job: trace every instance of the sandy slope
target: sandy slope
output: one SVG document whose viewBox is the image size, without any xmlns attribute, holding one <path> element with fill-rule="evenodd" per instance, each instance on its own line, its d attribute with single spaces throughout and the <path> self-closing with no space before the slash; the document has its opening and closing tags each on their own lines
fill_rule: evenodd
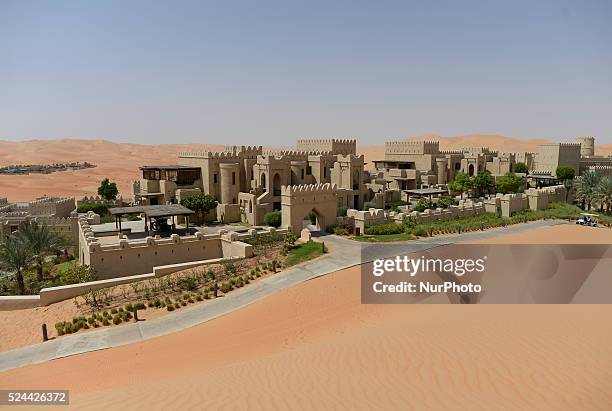
<svg viewBox="0 0 612 411">
<path fill-rule="evenodd" d="M 222 149 L 222 145 L 142 145 L 123 143 L 119 144 L 101 140 L 89 141 L 83 140 L 65 139 L 52 141 L 44 140 L 34 140 L 22 142 L 12 142 L 0 141 L 0 165 L 31 163 L 32 164 L 75 161 L 87 161 L 97 164 L 98 168 L 45 175 L 13 176 L 0 176 L 0 197 L 7 197 L 14 201 L 28 200 L 43 195 L 65 195 L 78 197 L 95 194 L 100 180 L 107 177 L 118 182 L 120 192 L 129 197 L 131 192 L 130 185 L 133 180 L 141 178 L 138 167 L 145 164 L 175 164 L 178 151 L 192 151 L 205 150 L 218 151 Z M 474 135 L 443 137 L 429 135 L 410 138 L 416 140 L 439 140 L 442 149 L 456 149 L 468 146 L 485 147 L 504 151 L 537 151 L 538 145 L 548 141 L 540 139 L 518 139 L 494 135 Z M 358 146 L 359 153 L 365 155 L 365 160 L 371 168 L 374 159 L 382 159 L 385 153 L 382 140 L 380 146 Z M 612 154 L 612 145 L 596 146 L 599 154 Z"/>
<path fill-rule="evenodd" d="M 438 409 L 612 409 L 612 328 L 609 321 L 612 307 L 599 305 L 583 306 L 443 306 L 427 305 L 373 306 L 360 304 L 359 271 L 357 267 L 304 283 L 205 324 L 178 333 L 123 347 L 81 355 L 0 373 L 0 388 L 70 388 L 75 409 L 245 409 L 329 408 Z M 550 243 L 571 233 L 577 242 L 590 242 L 595 231 L 574 225 L 561 228 L 539 229 L 507 238 L 514 243 L 537 237 L 543 243 Z M 597 231 L 602 241 L 610 240 L 610 230 Z"/>
</svg>

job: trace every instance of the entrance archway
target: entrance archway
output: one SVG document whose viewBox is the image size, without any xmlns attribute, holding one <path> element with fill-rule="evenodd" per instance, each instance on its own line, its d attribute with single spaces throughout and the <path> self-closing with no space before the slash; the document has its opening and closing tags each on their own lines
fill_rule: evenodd
<svg viewBox="0 0 612 411">
<path fill-rule="evenodd" d="M 273 195 L 276 196 L 280 196 L 281 194 L 281 179 L 279 173 L 277 173 L 274 175 L 273 182 Z"/>
<path fill-rule="evenodd" d="M 470 176 L 474 176 L 474 165 L 472 164 L 470 164 L 468 168 L 468 175 Z"/>
</svg>

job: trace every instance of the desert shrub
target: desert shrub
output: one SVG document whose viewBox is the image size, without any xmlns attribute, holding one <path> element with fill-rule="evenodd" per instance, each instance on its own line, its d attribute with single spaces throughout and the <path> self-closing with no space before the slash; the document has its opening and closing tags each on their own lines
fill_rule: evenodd
<svg viewBox="0 0 612 411">
<path fill-rule="evenodd" d="M 102 321 L 102 325 L 106 326 L 110 325 L 109 317 L 105 317 Z"/>
<path fill-rule="evenodd" d="M 220 288 L 220 290 L 221 292 L 226 293 L 230 292 L 233 288 L 233 285 L 228 282 L 223 282 Z"/>
<path fill-rule="evenodd" d="M 333 234 L 341 236 L 348 236 L 350 233 L 348 229 L 344 227 L 338 226 L 334 228 L 333 233 Z"/>
<path fill-rule="evenodd" d="M 180 289 L 186 291 L 192 291 L 197 289 L 198 284 L 196 278 L 192 276 L 186 276 L 179 279 L 178 278 L 177 284 Z"/>
<path fill-rule="evenodd" d="M 110 310 L 110 314 L 114 314 L 113 315 L 118 313 L 118 310 L 115 308 L 113 308 Z"/>
<path fill-rule="evenodd" d="M 96 318 L 92 317 L 89 317 L 87 321 L 88 323 L 88 324 L 92 325 L 96 322 Z"/>
<path fill-rule="evenodd" d="M 145 304 L 142 302 L 138 302 L 135 306 L 135 308 L 141 310 L 145 310 L 146 308 Z"/>
<path fill-rule="evenodd" d="M 122 307 L 120 307 L 117 309 L 118 313 L 126 312 L 125 311 L 123 307 Z"/>
<path fill-rule="evenodd" d="M 271 211 L 273 212 L 269 212 L 264 215 L 264 220 L 265 224 L 276 228 L 280 227 L 282 220 L 282 216 L 280 211 Z"/>
<path fill-rule="evenodd" d="M 174 305 L 167 305 L 166 309 L 170 312 L 175 310 Z"/>
<path fill-rule="evenodd" d="M 119 315 L 115 315 L 112 320 L 114 325 L 120 324 L 122 321 L 121 317 Z"/>
<path fill-rule="evenodd" d="M 424 226 L 418 225 L 420 226 L 416 226 L 412 231 L 412 233 L 416 236 L 422 237 L 426 237 L 428 236 L 428 232 L 426 228 Z"/>
<path fill-rule="evenodd" d="M 197 301 L 202 301 L 203 299 L 201 295 L 197 295 L 196 298 Z"/>
<path fill-rule="evenodd" d="M 125 311 L 133 311 L 134 308 L 133 304 L 129 303 L 125 305 Z"/>
<path fill-rule="evenodd" d="M 55 328 L 57 332 L 58 336 L 60 336 L 64 335 L 64 322 L 58 322 L 55 324 Z"/>
<path fill-rule="evenodd" d="M 215 278 L 215 274 L 213 270 L 211 269 L 209 269 L 206 273 L 206 278 L 210 280 L 214 280 Z"/>
<path fill-rule="evenodd" d="M 398 234 L 404 232 L 403 228 L 399 225 L 394 223 L 388 223 L 384 224 L 380 224 L 365 228 L 365 234 L 370 235 L 379 235 Z"/>
<path fill-rule="evenodd" d="M 147 304 L 148 307 L 151 308 L 155 307 L 155 305 L 153 301 L 148 301 Z"/>
<path fill-rule="evenodd" d="M 64 325 L 64 332 L 65 334 L 69 334 L 73 333 L 73 324 L 70 322 L 65 322 Z"/>
</svg>

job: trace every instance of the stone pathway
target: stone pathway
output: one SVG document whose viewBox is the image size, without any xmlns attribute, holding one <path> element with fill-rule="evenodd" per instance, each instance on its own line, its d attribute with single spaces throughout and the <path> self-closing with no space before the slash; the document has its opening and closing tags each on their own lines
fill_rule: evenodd
<svg viewBox="0 0 612 411">
<path fill-rule="evenodd" d="M 107 328 L 96 331 L 66 336 L 43 343 L 16 349 L 0 353 L 0 371 L 83 353 L 119 346 L 152 338 L 175 332 L 198 325 L 251 304 L 279 291 L 308 280 L 379 258 L 386 258 L 401 254 L 423 250 L 438 246 L 467 240 L 484 239 L 550 225 L 563 224 L 559 221 L 544 220 L 525 224 L 521 224 L 479 232 L 436 237 L 398 243 L 361 243 L 333 235 L 320 235 L 316 241 L 324 241 L 330 252 L 314 260 L 303 263 L 234 291 L 223 297 L 205 302 L 156 319 Z"/>
</svg>

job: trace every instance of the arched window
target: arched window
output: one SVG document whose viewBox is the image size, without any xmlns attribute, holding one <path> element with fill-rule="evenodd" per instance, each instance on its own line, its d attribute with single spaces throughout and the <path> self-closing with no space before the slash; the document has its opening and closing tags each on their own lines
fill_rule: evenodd
<svg viewBox="0 0 612 411">
<path fill-rule="evenodd" d="M 266 189 L 266 177 L 265 173 L 262 173 L 261 178 L 261 187 L 265 189 Z"/>
</svg>

